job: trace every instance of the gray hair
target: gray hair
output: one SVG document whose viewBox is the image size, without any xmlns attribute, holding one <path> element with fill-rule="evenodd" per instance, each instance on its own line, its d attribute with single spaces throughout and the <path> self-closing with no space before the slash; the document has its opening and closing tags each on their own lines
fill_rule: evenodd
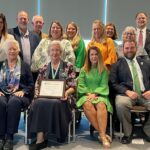
<svg viewBox="0 0 150 150">
<path fill-rule="evenodd" d="M 34 15 L 36 16 L 33 16 L 32 21 L 33 23 L 37 17 L 42 19 L 43 24 L 44 22 L 43 16 L 38 15 Z"/>
<path fill-rule="evenodd" d="M 123 35 L 128 32 L 134 32 L 132 33 L 136 35 L 136 29 L 132 26 L 129 26 L 125 27 L 125 28 L 122 33 L 122 38 L 123 40 Z"/>
<path fill-rule="evenodd" d="M 7 39 L 4 43 L 4 48 L 6 55 L 8 52 L 9 44 L 12 43 L 16 46 L 18 51 L 20 51 L 20 47 L 18 41 L 17 41 L 14 39 Z"/>
<path fill-rule="evenodd" d="M 29 21 L 29 16 L 27 11 L 23 10 L 19 11 L 17 13 L 17 19 L 18 17 L 21 13 L 25 13 L 27 16 L 27 17 Z"/>
<path fill-rule="evenodd" d="M 47 51 L 49 55 L 50 50 L 53 45 L 58 45 L 60 48 L 60 52 L 62 55 L 63 49 L 61 42 L 57 40 L 55 40 L 51 42 L 50 43 L 47 50 Z"/>
</svg>

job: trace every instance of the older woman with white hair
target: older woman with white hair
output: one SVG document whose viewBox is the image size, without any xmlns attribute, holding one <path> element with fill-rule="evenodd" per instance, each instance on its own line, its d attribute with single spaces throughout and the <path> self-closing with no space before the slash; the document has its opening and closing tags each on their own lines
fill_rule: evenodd
<svg viewBox="0 0 150 150">
<path fill-rule="evenodd" d="M 24 108 L 28 107 L 29 104 L 32 97 L 34 86 L 32 75 L 30 68 L 26 63 L 22 62 L 19 56 L 18 56 L 20 49 L 19 50 L 19 45 L 17 41 L 13 39 L 9 40 L 8 40 L 4 43 L 4 47 L 6 54 L 7 58 L 4 62 L 0 62 L 0 150 L 12 150 L 13 148 L 13 134 L 17 132 L 19 123 L 21 109 Z"/>
<path fill-rule="evenodd" d="M 42 68 L 39 72 L 39 73 L 35 86 L 35 98 L 32 106 L 31 113 L 31 119 L 30 132 L 33 133 L 37 133 L 37 139 L 36 144 L 31 144 L 29 147 L 30 150 L 36 150 L 41 149 L 47 147 L 47 141 L 45 135 L 48 134 L 46 133 L 55 135 L 55 136 L 60 142 L 64 142 L 66 137 L 67 137 L 68 131 L 68 126 L 71 119 L 71 112 L 69 100 L 71 100 L 72 95 L 75 91 L 75 73 L 73 67 L 73 65 L 68 62 L 61 60 L 61 55 L 63 51 L 63 49 L 61 46 L 61 42 L 59 41 L 54 41 L 56 40 L 52 41 L 48 47 L 48 53 L 50 61 L 50 62 Z M 65 88 L 64 97 L 60 98 L 53 98 L 41 96 L 40 92 L 41 84 L 43 80 L 48 80 L 48 79 L 52 80 L 56 80 L 61 79 L 65 81 Z"/>
<path fill-rule="evenodd" d="M 133 40 L 136 41 L 136 29 L 132 26 L 129 26 L 125 27 L 125 28 L 122 33 L 122 41 L 129 41 Z M 123 51 L 122 53 L 123 45 L 123 44 L 119 45 L 117 48 L 117 52 L 118 58 L 124 57 L 123 56 Z"/>
</svg>

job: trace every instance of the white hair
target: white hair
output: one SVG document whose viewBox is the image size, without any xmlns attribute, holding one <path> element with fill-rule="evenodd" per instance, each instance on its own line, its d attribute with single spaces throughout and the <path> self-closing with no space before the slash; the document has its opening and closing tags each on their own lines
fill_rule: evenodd
<svg viewBox="0 0 150 150">
<path fill-rule="evenodd" d="M 32 22 L 34 22 L 36 17 L 40 17 L 41 18 L 43 23 L 44 23 L 44 21 L 43 17 L 39 15 L 36 15 L 32 17 Z"/>
<path fill-rule="evenodd" d="M 134 32 L 132 33 L 136 35 L 136 29 L 132 26 L 129 26 L 125 27 L 125 28 L 122 33 L 122 37 L 123 39 L 123 35 L 128 32 Z"/>
<path fill-rule="evenodd" d="M 20 51 L 20 47 L 18 41 L 17 41 L 14 39 L 7 39 L 4 43 L 4 48 L 6 55 L 8 52 L 9 44 L 12 43 L 16 46 L 18 51 Z"/>
<path fill-rule="evenodd" d="M 49 44 L 47 52 L 48 52 L 49 55 L 50 50 L 53 45 L 58 45 L 60 48 L 60 52 L 62 55 L 63 49 L 61 42 L 57 40 L 52 41 L 50 44 Z"/>
</svg>

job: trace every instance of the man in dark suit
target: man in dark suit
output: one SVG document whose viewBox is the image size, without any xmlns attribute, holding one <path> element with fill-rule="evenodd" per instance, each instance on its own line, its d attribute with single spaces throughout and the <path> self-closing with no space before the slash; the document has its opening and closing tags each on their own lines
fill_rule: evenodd
<svg viewBox="0 0 150 150">
<path fill-rule="evenodd" d="M 137 53 L 142 53 L 138 55 L 143 55 L 144 58 L 144 55 L 148 55 L 150 59 L 150 31 L 148 28 L 147 30 L 148 15 L 144 12 L 138 12 L 136 15 L 136 21 L 137 29 L 136 27 L 137 32 L 136 37 L 137 35 L 137 41 L 139 52 Z"/>
<path fill-rule="evenodd" d="M 39 36 L 35 33 L 32 32 L 28 30 L 29 17 L 27 12 L 22 10 L 23 11 L 18 12 L 17 15 L 16 22 L 17 20 L 17 27 L 13 28 L 8 30 L 8 33 L 13 35 L 15 39 L 19 42 L 20 48 L 20 56 L 26 63 L 30 65 L 31 63 L 31 58 L 35 49 L 39 43 L 40 41 L 40 40 Z"/>
<path fill-rule="evenodd" d="M 125 41 L 123 44 L 123 51 L 124 57 L 120 59 L 119 60 L 118 62 L 113 65 L 110 74 L 110 83 L 116 93 L 116 97 L 115 101 L 117 114 L 119 119 L 123 126 L 124 135 L 121 141 L 123 144 L 127 144 L 131 142 L 132 127 L 131 118 L 131 113 L 129 109 L 133 106 L 136 105 L 143 105 L 148 109 L 146 110 L 150 110 L 150 63 L 146 60 L 140 59 L 142 58 L 137 58 L 135 57 L 137 50 L 136 42 L 134 41 Z M 148 120 L 145 124 L 143 128 L 145 135 L 146 140 L 150 142 L 150 116 L 149 114 Z"/>
</svg>

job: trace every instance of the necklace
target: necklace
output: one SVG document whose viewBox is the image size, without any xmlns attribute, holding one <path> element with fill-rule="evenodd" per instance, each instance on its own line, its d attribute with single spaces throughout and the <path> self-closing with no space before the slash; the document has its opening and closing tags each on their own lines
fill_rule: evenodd
<svg viewBox="0 0 150 150">
<path fill-rule="evenodd" d="M 56 76 L 60 65 L 60 61 L 56 69 L 55 73 L 54 74 L 54 69 L 52 63 L 51 64 L 51 69 L 52 75 L 52 79 L 55 79 Z"/>
</svg>

